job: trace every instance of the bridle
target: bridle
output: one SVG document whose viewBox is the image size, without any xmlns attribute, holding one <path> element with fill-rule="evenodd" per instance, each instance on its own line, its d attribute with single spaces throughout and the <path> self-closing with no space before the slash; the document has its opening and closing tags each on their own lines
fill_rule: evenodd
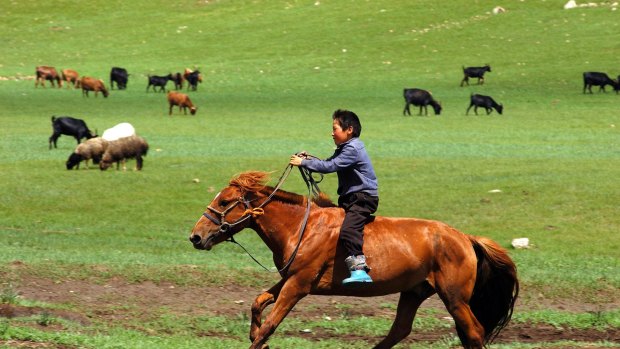
<svg viewBox="0 0 620 349">
<path fill-rule="evenodd" d="M 219 226 L 219 231 L 212 236 L 216 238 L 223 234 L 228 234 L 231 228 L 242 223 L 251 217 L 255 217 L 264 213 L 262 207 L 268 202 L 266 201 L 260 206 L 252 209 L 250 205 L 251 200 L 246 200 L 244 196 L 240 196 L 237 200 L 224 209 L 222 212 L 208 205 L 207 209 L 220 217 L 219 219 L 205 211 L 202 215 L 210 220 L 215 224 Z M 242 216 L 234 222 L 230 223 L 226 221 L 226 216 L 228 212 L 235 208 L 239 203 L 243 203 L 246 209 Z M 226 241 L 230 241 L 234 233 L 232 233 L 227 237 Z"/>
<path fill-rule="evenodd" d="M 203 212 L 203 216 L 204 216 L 215 224 L 219 226 L 219 231 L 214 235 L 214 238 L 218 237 L 223 234 L 228 234 L 231 228 L 242 223 L 251 217 L 255 217 L 264 214 L 263 207 L 270 202 L 272 198 L 282 185 L 290 173 L 293 166 L 289 164 L 278 181 L 278 183 L 270 195 L 257 207 L 253 208 L 250 206 L 250 202 L 255 201 L 245 199 L 244 195 L 237 198 L 237 200 L 227 206 L 222 212 L 210 206 L 207 207 L 208 211 Z M 226 214 L 242 202 L 245 207 L 244 213 L 235 221 L 231 223 L 226 221 Z M 226 240 L 227 241 L 235 240 L 231 237 L 235 234 L 231 233 Z M 219 219 L 209 214 L 208 210 L 215 214 L 219 215 Z"/>
<path fill-rule="evenodd" d="M 277 185 L 271 193 L 259 206 L 252 208 L 250 203 L 257 199 L 247 200 L 244 195 L 237 198 L 237 200 L 227 206 L 224 210 L 220 211 L 210 206 L 209 205 L 203 215 L 205 217 L 215 224 L 219 226 L 219 230 L 215 233 L 211 235 L 210 239 L 217 239 L 222 235 L 226 235 L 225 241 L 234 243 L 238 245 L 258 264 L 264 269 L 271 272 L 272 270 L 268 269 L 255 258 L 240 244 L 235 240 L 233 236 L 236 232 L 231 232 L 231 229 L 247 220 L 264 214 L 263 207 L 269 203 L 274 195 L 280 188 L 290 173 L 293 166 L 289 164 L 284 171 L 278 181 Z M 299 167 L 302 177 L 307 184 L 308 190 L 307 206 L 305 215 L 301 225 L 298 242 L 290 258 L 281 269 L 276 271 L 281 274 L 288 269 L 294 260 L 302 240 L 309 215 L 311 203 L 310 194 L 318 195 L 320 191 L 317 184 L 322 181 L 322 174 L 320 180 L 315 180 L 309 170 Z M 241 203 L 245 206 L 245 211 L 238 219 L 231 223 L 226 221 L 226 215 Z M 219 216 L 219 219 L 208 212 L 209 210 L 214 214 Z"/>
</svg>

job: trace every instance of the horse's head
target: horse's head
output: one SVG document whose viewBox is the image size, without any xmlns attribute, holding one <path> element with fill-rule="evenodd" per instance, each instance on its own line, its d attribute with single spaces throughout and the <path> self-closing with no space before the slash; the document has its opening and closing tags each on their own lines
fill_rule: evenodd
<svg viewBox="0 0 620 349">
<path fill-rule="evenodd" d="M 264 201 L 259 207 L 254 201 L 261 197 L 258 190 L 263 189 L 268 178 L 268 174 L 264 172 L 246 172 L 231 180 L 228 186 L 221 190 L 211 202 L 191 232 L 189 239 L 196 249 L 204 249 L 209 250 L 215 245 L 223 241 L 231 239 L 233 235 L 249 226 L 251 219 L 263 213 L 262 206 L 267 203 Z"/>
</svg>

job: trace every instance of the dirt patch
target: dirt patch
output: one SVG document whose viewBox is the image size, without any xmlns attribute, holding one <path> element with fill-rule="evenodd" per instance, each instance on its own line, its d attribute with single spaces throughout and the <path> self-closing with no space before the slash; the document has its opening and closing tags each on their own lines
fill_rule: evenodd
<svg viewBox="0 0 620 349">
<path fill-rule="evenodd" d="M 29 307 L 7 304 L 2 304 L 0 307 L 0 317 L 10 318 L 19 317 L 44 316 L 54 318 L 61 318 L 70 321 L 79 323 L 83 325 L 88 325 L 90 322 L 87 317 L 82 314 L 74 312 L 62 310 L 58 310 L 38 307 Z"/>
<path fill-rule="evenodd" d="M 14 317 L 40 315 L 46 312 L 50 315 L 87 325 L 92 321 L 117 322 L 130 316 L 139 316 L 148 319 L 154 309 L 168 309 L 170 313 L 188 316 L 216 315 L 236 318 L 241 314 L 249 316 L 251 303 L 263 290 L 233 285 L 196 287 L 162 283 L 145 282 L 137 284 L 130 284 L 119 278 L 113 278 L 103 283 L 80 280 L 57 281 L 34 277 L 24 277 L 15 289 L 21 298 L 53 304 L 78 311 L 53 310 L 36 307 L 26 307 L 7 305 L 0 307 L 0 317 Z M 288 317 L 300 320 L 314 321 L 330 317 L 334 319 L 345 317 L 354 318 L 360 316 L 394 318 L 398 295 L 381 297 L 367 298 L 357 298 L 334 296 L 310 296 L 300 301 Z M 620 343 L 620 329 L 607 330 L 558 328 L 552 326 L 512 323 L 496 338 L 496 343 L 508 343 L 512 342 L 529 343 L 554 342 L 568 340 L 588 342 L 605 341 Z M 530 297 L 527 305 L 517 304 L 516 313 L 520 307 L 531 309 L 541 307 L 566 311 L 582 312 L 618 309 L 618 300 L 602 304 L 596 304 L 540 299 L 538 303 Z M 381 337 L 344 335 L 323 329 L 313 329 L 309 332 L 288 333 L 292 335 L 315 340 L 331 338 L 347 341 L 377 343 Z M 404 342 L 441 341 L 455 333 L 454 328 L 426 332 L 414 331 Z M 446 321 L 452 321 L 440 300 L 435 296 L 430 298 L 423 304 L 422 309 L 433 308 L 433 316 Z M 26 342 L 23 347 L 29 347 Z M 31 346 L 37 348 L 46 346 Z"/>
<path fill-rule="evenodd" d="M 36 349 L 40 348 L 57 349 L 74 349 L 74 347 L 67 346 L 54 343 L 47 343 L 27 341 L 18 341 L 14 340 L 4 341 L 0 340 L 0 345 L 7 346 L 11 348 L 21 348 Z"/>
</svg>

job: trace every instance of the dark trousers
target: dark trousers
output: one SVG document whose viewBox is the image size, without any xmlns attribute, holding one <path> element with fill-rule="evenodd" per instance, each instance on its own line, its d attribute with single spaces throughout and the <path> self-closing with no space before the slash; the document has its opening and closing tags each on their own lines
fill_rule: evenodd
<svg viewBox="0 0 620 349">
<path fill-rule="evenodd" d="M 363 232 L 364 226 L 367 222 L 372 214 L 377 210 L 379 198 L 367 194 L 362 192 L 354 193 L 338 197 L 338 205 L 345 209 L 345 217 L 340 231 L 339 242 L 345 250 L 348 256 L 357 256 L 363 254 L 362 245 L 363 247 Z"/>
</svg>

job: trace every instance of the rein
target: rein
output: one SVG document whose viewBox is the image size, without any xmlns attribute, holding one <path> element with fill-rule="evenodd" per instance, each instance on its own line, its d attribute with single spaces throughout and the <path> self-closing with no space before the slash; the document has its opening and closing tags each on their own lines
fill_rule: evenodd
<svg viewBox="0 0 620 349">
<path fill-rule="evenodd" d="M 293 166 L 289 164 L 285 169 L 280 177 L 276 186 L 270 195 L 257 207 L 251 208 L 250 204 L 251 200 L 247 200 L 243 197 L 239 197 L 237 201 L 229 206 L 221 212 L 209 206 L 208 209 L 221 217 L 221 221 L 207 212 L 202 214 L 214 223 L 220 226 L 220 230 L 216 233 L 216 237 L 220 234 L 227 234 L 231 228 L 243 222 L 251 217 L 256 217 L 264 214 L 264 206 L 270 202 L 272 198 L 282 185 L 290 173 Z M 318 185 L 323 179 L 322 173 L 318 181 L 313 178 L 311 171 L 303 167 L 299 167 L 300 173 L 308 188 L 307 205 L 306 210 L 299 232 L 299 238 L 296 246 L 289 259 L 282 268 L 274 271 L 269 269 L 262 264 L 242 245 L 234 239 L 232 233 L 225 241 L 234 243 L 241 247 L 251 259 L 268 272 L 277 272 L 281 274 L 286 271 L 294 261 L 301 244 L 309 216 L 311 205 L 311 195 L 318 196 L 321 192 Z M 233 223 L 229 223 L 225 221 L 225 215 L 240 203 L 243 203 L 246 209 L 242 216 Z M 305 154 L 305 156 L 315 157 L 314 156 Z"/>
</svg>

